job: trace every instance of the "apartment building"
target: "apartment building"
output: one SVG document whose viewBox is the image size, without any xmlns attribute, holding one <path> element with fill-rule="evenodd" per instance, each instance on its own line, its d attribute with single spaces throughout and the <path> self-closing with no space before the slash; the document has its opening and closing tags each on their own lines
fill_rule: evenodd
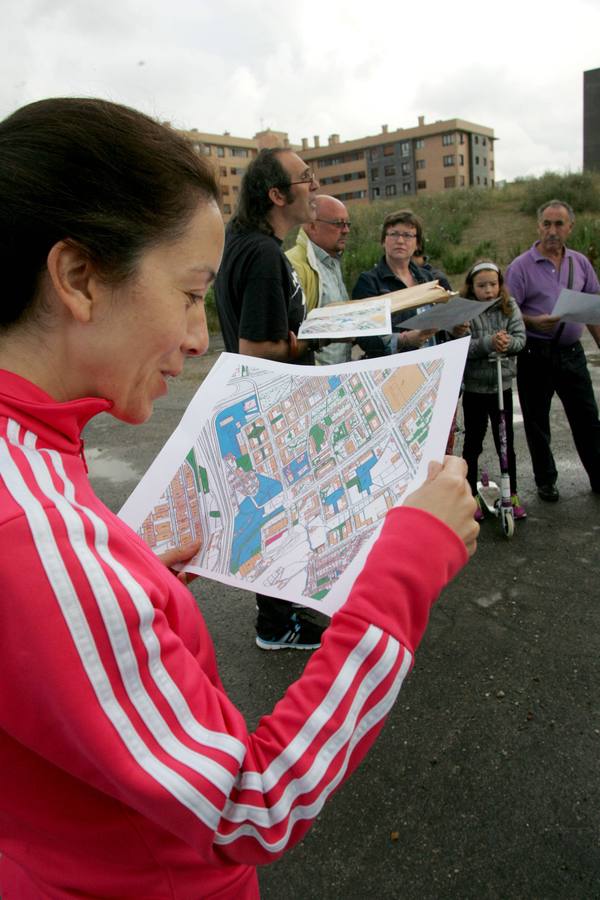
<svg viewBox="0 0 600 900">
<path fill-rule="evenodd" d="M 494 187 L 494 134 L 492 129 L 460 119 L 454 119 L 425 124 L 424 117 L 419 117 L 417 126 L 391 131 L 384 124 L 380 134 L 341 143 L 337 134 L 330 135 L 327 147 L 321 147 L 317 137 L 311 148 L 307 139 L 303 139 L 301 153 L 304 159 L 314 165 L 322 190 L 344 201 L 368 202 L 421 193 L 436 193 L 444 190 L 474 186 L 489 188 Z"/>
<path fill-rule="evenodd" d="M 363 202 L 475 186 L 488 189 L 494 186 L 494 132 L 490 128 L 460 119 L 445 120 L 427 124 L 421 115 L 417 127 L 391 130 L 384 124 L 379 134 L 342 142 L 338 134 L 330 134 L 327 145 L 321 146 L 319 136 L 314 136 L 312 147 L 306 137 L 299 146 L 290 144 L 287 133 L 269 129 L 259 132 L 252 139 L 202 133 L 195 130 L 181 133 L 191 141 L 199 152 L 208 156 L 217 168 L 223 192 L 223 216 L 227 222 L 235 207 L 241 179 L 247 165 L 262 147 L 285 146 L 295 150 L 315 169 L 323 193 L 327 193 L 345 202 Z"/>
</svg>

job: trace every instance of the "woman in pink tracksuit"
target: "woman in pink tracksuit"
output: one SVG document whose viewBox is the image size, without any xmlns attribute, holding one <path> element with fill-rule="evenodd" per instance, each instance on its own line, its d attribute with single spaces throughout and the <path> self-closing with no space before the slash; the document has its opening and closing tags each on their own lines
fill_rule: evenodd
<svg viewBox="0 0 600 900">
<path fill-rule="evenodd" d="M 104 411 L 133 424 L 145 421 L 188 355 L 204 353 L 208 344 L 203 299 L 218 267 L 224 236 L 212 169 L 173 131 L 130 109 L 99 100 L 54 99 L 25 106 L 0 124 L 0 258 L 4 280 L 0 322 L 0 889 L 3 900 L 14 898 L 257 898 L 256 865 L 274 860 L 302 837 L 330 794 L 349 776 L 376 737 L 410 667 L 435 597 L 474 552 L 477 530 L 462 461 L 454 458 L 431 468 L 427 482 L 399 509 L 392 509 L 360 576 L 302 675 L 252 734 L 224 690 L 218 676 L 212 643 L 191 593 L 138 537 L 99 501 L 88 482 L 80 434 L 90 417 Z"/>
</svg>

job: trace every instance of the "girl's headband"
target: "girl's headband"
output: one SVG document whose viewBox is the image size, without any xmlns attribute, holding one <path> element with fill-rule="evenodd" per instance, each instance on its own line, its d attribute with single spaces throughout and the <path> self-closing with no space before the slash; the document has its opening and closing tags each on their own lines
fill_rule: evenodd
<svg viewBox="0 0 600 900">
<path fill-rule="evenodd" d="M 495 271 L 499 274 L 500 272 L 499 267 L 495 263 L 491 262 L 482 262 L 475 265 L 470 271 L 470 275 L 472 276 L 478 272 L 484 270 L 491 270 Z"/>
</svg>

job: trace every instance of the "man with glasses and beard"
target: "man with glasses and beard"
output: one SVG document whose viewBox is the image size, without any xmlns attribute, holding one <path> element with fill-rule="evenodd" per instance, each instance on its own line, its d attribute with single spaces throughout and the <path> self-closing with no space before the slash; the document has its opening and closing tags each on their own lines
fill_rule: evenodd
<svg viewBox="0 0 600 900">
<path fill-rule="evenodd" d="M 291 229 L 316 217 L 315 193 L 320 186 L 312 171 L 294 151 L 284 148 L 262 149 L 249 166 L 242 181 L 237 209 L 227 228 L 223 258 L 215 284 L 215 299 L 226 351 L 278 361 L 312 365 L 314 361 L 313 342 L 298 340 L 296 335 L 306 313 L 305 299 L 298 277 L 282 249 L 282 242 Z M 257 594 L 256 644 L 263 650 L 276 650 L 288 648 L 308 650 L 319 647 L 323 628 L 313 620 L 307 610 L 279 599 Z"/>
</svg>

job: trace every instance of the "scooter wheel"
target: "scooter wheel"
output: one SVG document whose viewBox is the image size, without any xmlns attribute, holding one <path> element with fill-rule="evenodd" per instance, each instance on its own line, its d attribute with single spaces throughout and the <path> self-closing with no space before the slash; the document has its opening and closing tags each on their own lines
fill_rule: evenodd
<svg viewBox="0 0 600 900">
<path fill-rule="evenodd" d="M 514 531 L 514 517 L 511 509 L 510 511 L 501 511 L 503 534 L 508 538 L 512 538 Z"/>
</svg>

